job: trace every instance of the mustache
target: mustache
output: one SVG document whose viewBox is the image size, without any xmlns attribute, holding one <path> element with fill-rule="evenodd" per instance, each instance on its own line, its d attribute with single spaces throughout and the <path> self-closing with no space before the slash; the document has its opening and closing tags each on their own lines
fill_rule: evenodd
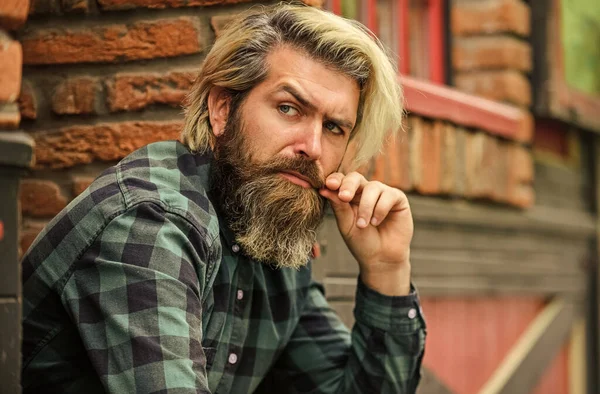
<svg viewBox="0 0 600 394">
<path fill-rule="evenodd" d="M 301 157 L 278 157 L 260 165 L 259 172 L 264 175 L 273 175 L 283 172 L 296 173 L 306 178 L 313 188 L 318 190 L 325 186 L 325 180 L 318 167 L 315 162 Z"/>
</svg>

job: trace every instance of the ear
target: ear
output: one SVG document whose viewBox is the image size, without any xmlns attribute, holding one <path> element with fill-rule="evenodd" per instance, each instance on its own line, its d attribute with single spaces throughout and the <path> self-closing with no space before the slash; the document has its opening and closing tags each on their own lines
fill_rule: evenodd
<svg viewBox="0 0 600 394">
<path fill-rule="evenodd" d="M 213 134 L 218 137 L 224 133 L 225 127 L 228 117 L 230 107 L 231 97 L 224 87 L 213 86 L 209 92 L 208 103 L 209 119 L 212 129 Z"/>
</svg>

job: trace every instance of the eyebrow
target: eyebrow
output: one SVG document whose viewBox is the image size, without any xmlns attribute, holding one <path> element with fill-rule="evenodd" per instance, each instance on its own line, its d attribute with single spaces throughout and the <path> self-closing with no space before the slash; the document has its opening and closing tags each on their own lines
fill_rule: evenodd
<svg viewBox="0 0 600 394">
<path fill-rule="evenodd" d="M 308 108 L 313 111 L 317 111 L 317 107 L 312 103 L 297 90 L 293 87 L 289 85 L 285 84 L 279 89 L 288 93 L 294 97 L 301 105 Z M 331 117 L 327 117 L 327 120 L 335 123 L 341 126 L 346 128 L 350 131 L 352 131 L 354 127 L 353 123 L 347 120 Z"/>
</svg>

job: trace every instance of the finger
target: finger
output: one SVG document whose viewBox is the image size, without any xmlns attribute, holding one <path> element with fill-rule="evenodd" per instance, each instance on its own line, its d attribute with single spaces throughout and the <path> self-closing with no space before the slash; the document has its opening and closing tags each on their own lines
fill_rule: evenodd
<svg viewBox="0 0 600 394">
<path fill-rule="evenodd" d="M 368 183 L 364 176 L 356 172 L 352 172 L 344 177 L 341 184 L 339 188 L 339 198 L 343 201 L 350 202 L 356 197 L 357 191 L 361 190 Z"/>
<path fill-rule="evenodd" d="M 374 210 L 384 190 L 382 183 L 376 182 L 370 182 L 363 188 L 361 196 L 358 210 L 357 227 L 362 228 L 367 227 L 373 215 Z"/>
<path fill-rule="evenodd" d="M 330 174 L 326 179 L 325 184 L 325 185 L 328 189 L 333 190 L 338 190 L 341 185 L 344 174 L 339 172 L 338 172 Z"/>
<path fill-rule="evenodd" d="M 350 203 L 342 201 L 339 197 L 337 191 L 333 191 L 326 189 L 319 189 L 319 194 L 328 199 L 334 213 L 339 226 L 341 229 L 345 229 L 347 232 L 354 224 L 354 214 Z"/>
<path fill-rule="evenodd" d="M 401 202 L 400 200 L 405 197 L 403 194 L 399 193 L 394 189 L 388 189 L 383 191 L 375 207 L 370 223 L 375 226 L 381 224 L 385 219 L 393 208 Z"/>
</svg>

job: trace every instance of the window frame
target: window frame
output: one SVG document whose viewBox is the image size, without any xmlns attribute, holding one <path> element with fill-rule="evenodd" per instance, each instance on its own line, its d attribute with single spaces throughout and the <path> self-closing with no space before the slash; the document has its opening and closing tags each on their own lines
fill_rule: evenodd
<svg viewBox="0 0 600 394">
<path fill-rule="evenodd" d="M 449 14 L 450 0 L 420 0 L 427 6 L 427 35 L 428 39 L 427 48 L 429 74 L 427 80 L 436 84 L 450 84 L 449 59 Z M 393 14 L 397 23 L 395 32 L 396 38 L 394 48 L 389 48 L 399 55 L 398 64 L 399 74 L 410 75 L 410 62 L 411 58 L 410 45 L 410 0 L 393 0 Z M 377 0 L 355 0 L 360 3 L 361 15 L 363 15 L 362 21 L 368 29 L 377 34 L 378 30 L 377 15 Z M 328 9 L 337 15 L 341 15 L 342 7 L 342 0 L 330 0 Z"/>
</svg>

